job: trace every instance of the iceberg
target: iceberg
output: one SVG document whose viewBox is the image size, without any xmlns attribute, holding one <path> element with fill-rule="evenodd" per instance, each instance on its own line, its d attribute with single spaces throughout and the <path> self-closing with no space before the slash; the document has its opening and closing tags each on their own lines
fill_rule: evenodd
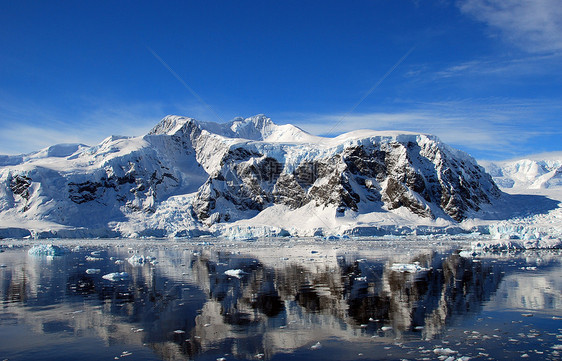
<svg viewBox="0 0 562 361">
<path fill-rule="evenodd" d="M 126 272 L 113 272 L 115 273 L 110 273 L 103 276 L 101 277 L 104 279 L 111 281 L 119 281 L 126 280 L 129 278 L 129 274 Z"/>
<path fill-rule="evenodd" d="M 34 256 L 60 256 L 65 254 L 68 253 L 68 250 L 64 248 L 50 244 L 44 245 L 46 244 L 40 244 L 42 245 L 37 245 L 32 247 L 28 250 L 28 254 Z"/>
</svg>

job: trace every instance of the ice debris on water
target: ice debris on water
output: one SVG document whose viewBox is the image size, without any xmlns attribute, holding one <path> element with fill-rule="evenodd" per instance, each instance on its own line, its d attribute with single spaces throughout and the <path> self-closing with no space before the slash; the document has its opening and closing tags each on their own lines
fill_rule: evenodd
<svg viewBox="0 0 562 361">
<path fill-rule="evenodd" d="M 225 270 L 224 274 L 231 277 L 240 278 L 247 273 L 240 269 L 231 269 L 226 271 Z"/>
<path fill-rule="evenodd" d="M 110 273 L 103 276 L 101 277 L 104 279 L 112 281 L 116 281 L 125 280 L 129 278 L 129 274 L 126 272 L 113 272 L 115 273 Z"/>
<path fill-rule="evenodd" d="M 321 348 L 322 348 L 322 346 L 320 342 L 317 342 L 317 343 L 311 346 L 310 348 L 313 350 L 317 350 Z"/>
<path fill-rule="evenodd" d="M 528 237 L 521 235 L 521 236 L 505 238 L 498 238 L 487 240 L 480 240 L 471 242 L 471 251 L 468 253 L 477 254 L 483 252 L 505 251 L 514 250 L 539 249 L 558 249 L 562 248 L 562 240 L 558 238 L 554 238 L 547 236 L 541 237 L 534 239 L 527 239 Z"/>
<path fill-rule="evenodd" d="M 88 274 L 98 274 L 102 271 L 100 269 L 96 269 L 92 268 L 91 269 L 87 269 L 85 272 Z"/>
<path fill-rule="evenodd" d="M 437 348 L 432 351 L 437 355 L 446 356 L 450 356 L 458 353 L 458 351 L 455 351 L 449 348 Z"/>
<path fill-rule="evenodd" d="M 430 269 L 420 266 L 418 262 L 411 264 L 395 263 L 391 266 L 391 270 L 395 271 L 412 273 L 428 271 Z"/>
<path fill-rule="evenodd" d="M 44 244 L 40 244 L 42 245 L 37 245 L 32 247 L 28 250 L 28 254 L 34 256 L 59 256 L 63 255 L 68 252 L 66 249 L 55 245 L 50 244 L 46 245 Z"/>
<path fill-rule="evenodd" d="M 127 259 L 127 260 L 131 265 L 136 266 L 152 263 L 150 264 L 155 264 L 158 262 L 155 262 L 156 258 L 154 257 L 149 256 L 137 255 L 135 254 Z"/>
</svg>

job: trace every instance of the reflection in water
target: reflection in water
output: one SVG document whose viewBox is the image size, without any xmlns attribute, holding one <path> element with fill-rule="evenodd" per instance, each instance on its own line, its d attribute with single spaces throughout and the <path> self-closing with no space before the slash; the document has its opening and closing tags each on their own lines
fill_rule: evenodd
<svg viewBox="0 0 562 361">
<path fill-rule="evenodd" d="M 0 296 L 3 302 L 1 326 L 9 320 L 28 325 L 38 334 L 61 333 L 80 335 L 92 331 L 108 344 L 123 343 L 150 347 L 162 360 L 191 359 L 207 353 L 230 354 L 238 358 L 271 358 L 277 354 L 290 352 L 319 340 L 333 338 L 350 341 L 366 338 L 424 340 L 439 338 L 447 326 L 475 316 L 485 307 L 510 308 L 532 307 L 547 312 L 560 313 L 562 302 L 560 282 L 552 284 L 547 276 L 542 276 L 543 287 L 533 288 L 531 297 L 524 277 L 535 280 L 528 273 L 520 274 L 529 267 L 529 259 L 518 257 L 461 258 L 454 248 L 447 252 L 431 250 L 409 255 L 396 256 L 392 247 L 383 252 L 369 252 L 366 242 L 361 250 L 350 251 L 345 245 L 300 243 L 296 241 L 282 246 L 238 244 L 229 247 L 183 243 L 136 245 L 134 250 L 114 244 L 77 247 L 63 257 L 29 257 L 25 248 L 8 250 L 0 255 L 1 262 L 8 267 L 0 269 Z M 539 268 L 559 275 L 558 255 L 546 253 L 531 259 L 541 259 Z M 413 273 L 392 270 L 393 261 L 407 262 L 421 266 L 421 271 Z M 159 263 L 131 264 L 125 260 L 134 254 L 153 256 Z M 130 278 L 117 282 L 106 281 L 101 276 L 111 272 L 127 272 Z M 99 273 L 86 274 L 86 269 L 100 269 Z M 524 300 L 522 306 L 512 299 Z"/>
</svg>

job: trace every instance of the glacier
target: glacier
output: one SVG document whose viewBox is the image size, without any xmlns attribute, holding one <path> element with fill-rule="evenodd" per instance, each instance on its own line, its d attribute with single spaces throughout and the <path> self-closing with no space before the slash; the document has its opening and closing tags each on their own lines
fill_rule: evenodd
<svg viewBox="0 0 562 361">
<path fill-rule="evenodd" d="M 479 161 L 503 192 L 510 194 L 513 199 L 519 199 L 519 202 L 512 202 L 511 207 L 527 207 L 528 212 L 522 212 L 517 216 L 501 220 L 489 225 L 488 228 L 491 240 L 484 244 L 474 243 L 477 250 L 483 249 L 506 250 L 544 248 L 562 248 L 562 212 L 561 203 L 542 212 L 538 208 L 531 212 L 529 205 L 535 202 L 538 197 L 545 197 L 556 202 L 562 202 L 562 152 L 551 152 L 526 156 L 521 158 L 503 161 Z"/>
<path fill-rule="evenodd" d="M 81 144 L 60 144 L 26 155 L 0 156 L 0 238 L 185 237 L 212 236 L 244 240 L 260 237 L 332 237 L 480 233 L 512 237 L 514 232 L 542 237 L 560 228 L 558 201 L 541 194 L 528 195 L 508 194 L 502 186 L 508 184 L 497 177 L 499 166 L 488 164 L 490 175 L 470 156 L 445 144 L 433 135 L 408 132 L 359 130 L 331 138 L 314 136 L 291 124 L 278 125 L 264 115 L 236 119 L 224 124 L 199 121 L 193 118 L 171 115 L 164 118 L 146 135 L 137 137 L 111 136 L 92 147 Z M 552 227 L 520 231 L 521 224 L 511 221 L 546 215 Z M 536 171 L 543 184 L 557 190 L 559 170 Z"/>
</svg>

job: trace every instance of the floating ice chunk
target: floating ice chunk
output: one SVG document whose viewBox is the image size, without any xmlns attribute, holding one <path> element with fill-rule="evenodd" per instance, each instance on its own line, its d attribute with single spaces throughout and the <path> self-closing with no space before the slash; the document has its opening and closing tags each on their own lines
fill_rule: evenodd
<svg viewBox="0 0 562 361">
<path fill-rule="evenodd" d="M 92 268 L 93 269 L 87 269 L 85 272 L 88 274 L 98 274 L 102 271 L 100 269 L 96 269 Z"/>
<path fill-rule="evenodd" d="M 313 350 L 317 350 L 321 348 L 322 348 L 322 346 L 320 342 L 317 342 L 317 343 L 311 346 L 310 348 Z"/>
<path fill-rule="evenodd" d="M 464 250 L 460 252 L 459 251 L 459 256 L 463 258 L 470 258 L 474 257 L 478 255 L 478 253 L 472 251 L 468 251 Z"/>
<path fill-rule="evenodd" d="M 68 252 L 68 250 L 64 248 L 50 244 L 48 245 L 41 244 L 43 245 L 36 245 L 29 249 L 28 254 L 34 256 L 60 256 Z"/>
<path fill-rule="evenodd" d="M 446 356 L 450 356 L 458 353 L 458 351 L 455 351 L 449 348 L 437 348 L 432 351 L 437 355 Z"/>
<path fill-rule="evenodd" d="M 91 262 L 99 261 L 103 261 L 103 258 L 90 256 L 86 256 L 85 259 L 86 261 Z"/>
<path fill-rule="evenodd" d="M 226 271 L 225 270 L 224 274 L 231 277 L 240 278 L 247 273 L 240 269 L 231 269 Z"/>
<path fill-rule="evenodd" d="M 391 270 L 395 271 L 404 272 L 408 272 L 412 273 L 428 271 L 430 269 L 420 266 L 418 263 L 410 264 L 392 263 L 394 264 L 391 266 Z"/>
<path fill-rule="evenodd" d="M 382 329 L 381 330 L 385 332 L 388 331 L 392 330 L 394 328 L 389 326 L 384 326 L 380 328 Z"/>
<path fill-rule="evenodd" d="M 157 259 L 154 257 L 139 255 L 134 255 L 130 257 L 126 260 L 132 265 L 135 266 L 142 265 L 150 263 L 155 263 L 153 262 Z"/>
<path fill-rule="evenodd" d="M 177 334 L 185 334 L 186 332 L 186 331 L 178 329 L 179 330 L 175 330 L 174 333 Z"/>
<path fill-rule="evenodd" d="M 116 281 L 125 280 L 129 278 L 129 274 L 125 272 L 113 272 L 115 273 L 110 273 L 103 276 L 101 277 L 107 280 L 114 281 Z"/>
</svg>

